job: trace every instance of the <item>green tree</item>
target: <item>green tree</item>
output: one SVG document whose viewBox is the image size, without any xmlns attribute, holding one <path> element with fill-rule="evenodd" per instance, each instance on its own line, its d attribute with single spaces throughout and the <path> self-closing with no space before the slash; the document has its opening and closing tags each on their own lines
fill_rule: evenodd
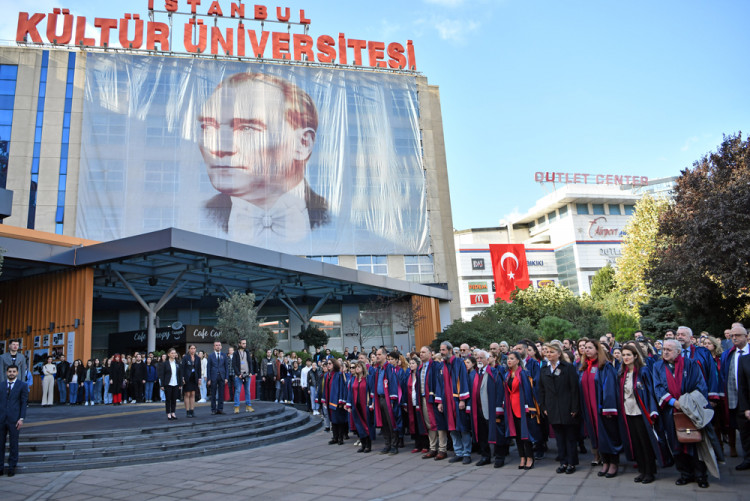
<svg viewBox="0 0 750 501">
<path fill-rule="evenodd" d="M 273 347 L 277 344 L 277 336 L 271 330 L 261 327 L 257 318 L 257 312 L 255 308 L 255 296 L 251 293 L 241 293 L 235 290 L 226 299 L 220 299 L 217 311 L 217 323 L 216 327 L 221 333 L 220 340 L 235 347 L 241 339 L 246 339 L 249 348 L 257 353 L 262 352 Z"/>
<path fill-rule="evenodd" d="M 659 225 L 659 218 L 669 207 L 669 201 L 665 198 L 659 197 L 655 198 L 646 194 L 635 204 L 635 213 L 624 228 L 625 234 L 621 248 L 622 254 L 617 260 L 614 276 L 617 288 L 624 295 L 626 304 L 630 309 L 632 314 L 637 315 L 639 306 L 649 300 L 651 292 L 647 279 L 647 274 L 653 258 L 657 253 L 657 237 Z"/>
<path fill-rule="evenodd" d="M 695 162 L 692 169 L 685 169 L 677 180 L 674 202 L 660 218 L 657 242 L 658 254 L 652 257 L 647 274 L 653 285 L 661 291 L 673 295 L 685 304 L 687 313 L 696 318 L 712 318 L 715 325 L 728 325 L 731 321 L 748 319 L 750 306 L 750 192 L 747 188 L 750 177 L 750 141 L 742 139 L 742 134 L 726 136 L 716 152 L 712 152 Z"/>
<path fill-rule="evenodd" d="M 665 295 L 661 296 L 656 296 L 641 304 L 639 308 L 640 318 L 640 326 L 646 335 L 655 338 L 662 338 L 666 330 L 671 329 L 675 329 L 681 324 L 679 312 L 673 298 Z"/>
<path fill-rule="evenodd" d="M 300 340 L 304 342 L 306 348 L 312 346 L 317 348 L 327 344 L 329 337 L 324 330 L 318 328 L 312 324 L 308 324 L 307 327 L 302 329 L 299 335 Z"/>
<path fill-rule="evenodd" d="M 591 291 L 591 296 L 594 301 L 599 301 L 604 299 L 615 290 L 615 271 L 609 262 L 606 266 L 597 271 L 592 280 Z"/>
<path fill-rule="evenodd" d="M 570 321 L 557 317 L 549 316 L 540 320 L 538 329 L 537 331 L 540 337 L 546 341 L 549 341 L 555 339 L 561 340 L 567 338 L 577 339 L 579 336 L 578 332 Z"/>
</svg>

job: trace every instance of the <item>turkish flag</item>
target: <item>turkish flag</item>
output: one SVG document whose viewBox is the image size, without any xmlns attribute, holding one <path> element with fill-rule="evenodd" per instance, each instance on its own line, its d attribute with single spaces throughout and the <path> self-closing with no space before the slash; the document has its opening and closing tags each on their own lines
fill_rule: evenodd
<svg viewBox="0 0 750 501">
<path fill-rule="evenodd" d="M 524 244 L 489 244 L 496 289 L 495 297 L 502 299 L 507 302 L 511 302 L 510 298 L 511 294 L 516 288 L 525 289 L 529 287 L 531 283 L 529 276 Z"/>
</svg>

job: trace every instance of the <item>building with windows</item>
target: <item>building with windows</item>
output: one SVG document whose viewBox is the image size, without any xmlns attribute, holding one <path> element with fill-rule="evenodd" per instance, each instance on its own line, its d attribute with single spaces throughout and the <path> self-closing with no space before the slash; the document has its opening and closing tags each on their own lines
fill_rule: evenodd
<svg viewBox="0 0 750 501">
<path fill-rule="evenodd" d="M 621 244 L 625 226 L 634 212 L 637 201 L 646 193 L 652 196 L 669 196 L 676 178 L 654 179 L 644 186 L 620 186 L 568 184 L 539 199 L 529 211 L 511 221 L 504 221 L 500 227 L 459 230 L 454 233 L 459 281 L 459 294 L 462 318 L 468 319 L 494 302 L 494 284 L 489 244 L 524 243 L 528 268 L 532 286 L 536 288 L 555 283 L 565 286 L 577 294 L 590 292 L 591 282 L 597 271 L 608 264 L 614 264 L 621 253 Z"/>
<path fill-rule="evenodd" d="M 66 356 L 84 359 L 111 354 L 112 339 L 175 339 L 186 325 L 203 334 L 216 324 L 216 301 L 233 290 L 255 292 L 264 324 L 278 333 L 279 348 L 298 351 L 304 345 L 296 335 L 309 322 L 330 333 L 329 347 L 338 350 L 357 345 L 396 345 L 405 349 L 431 339 L 461 311 L 449 291 L 458 290 L 452 222 L 438 88 L 414 71 L 391 71 L 235 58 L 194 58 L 156 51 L 132 51 L 22 43 L 17 47 L 0 47 L 0 187 L 12 192 L 12 208 L 0 227 L 0 245 L 7 251 L 0 283 L 0 351 L 10 339 L 21 339 L 25 350 L 53 348 L 44 344 L 44 336 L 64 332 Z M 327 225 L 301 228 L 302 237 L 284 241 L 244 239 L 240 220 L 229 218 L 222 227 L 207 205 L 219 196 L 206 166 L 208 133 L 198 122 L 212 112 L 207 102 L 225 83 L 224 75 L 260 72 L 293 82 L 317 103 L 317 137 L 307 160 L 305 204 L 313 191 L 324 199 Z M 386 298 L 390 309 L 385 321 L 374 322 L 366 307 Z M 420 325 L 408 325 L 401 314 L 416 304 L 421 305 Z M 19 297 L 16 292 L 24 287 L 41 295 Z M 61 305 L 64 296 L 74 303 Z"/>
</svg>

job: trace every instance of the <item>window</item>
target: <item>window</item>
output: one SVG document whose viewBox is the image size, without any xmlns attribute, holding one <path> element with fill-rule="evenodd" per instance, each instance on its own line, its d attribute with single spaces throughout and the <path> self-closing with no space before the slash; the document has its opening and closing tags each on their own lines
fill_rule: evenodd
<svg viewBox="0 0 750 501">
<path fill-rule="evenodd" d="M 176 219 L 176 207 L 162 207 L 160 208 L 145 208 L 144 212 L 143 227 L 145 231 L 155 231 L 174 226 Z"/>
<path fill-rule="evenodd" d="M 310 323 L 314 326 L 322 330 L 331 338 L 341 338 L 342 334 L 342 320 L 341 309 L 339 305 L 325 305 L 311 318 Z"/>
<path fill-rule="evenodd" d="M 621 212 L 619 204 L 609 204 L 609 214 L 612 215 L 621 215 Z"/>
<path fill-rule="evenodd" d="M 15 100 L 15 93 L 17 74 L 17 66 L 11 65 L 0 64 L 0 187 L 4 188 L 6 187 L 11 135 L 11 130 Z"/>
<path fill-rule="evenodd" d="M 581 215 L 585 215 L 589 214 L 588 204 L 582 203 L 578 203 L 577 202 L 576 207 L 577 214 Z"/>
<path fill-rule="evenodd" d="M 67 169 L 69 148 L 70 126 L 72 107 L 75 70 L 76 52 L 70 52 L 69 55 L 66 86 L 61 147 L 59 175 L 58 182 L 58 200 L 55 221 L 56 225 L 55 232 L 62 235 L 64 226 L 64 213 L 67 177 Z"/>
<path fill-rule="evenodd" d="M 404 256 L 405 262 L 405 271 L 407 281 L 420 282 L 434 282 L 434 271 L 433 256 L 415 255 L 417 256 Z"/>
<path fill-rule="evenodd" d="M 176 162 L 166 161 L 146 161 L 145 184 L 145 191 L 149 192 L 166 193 L 173 194 L 178 192 L 178 166 Z"/>
<path fill-rule="evenodd" d="M 35 127 L 35 136 L 31 169 L 31 178 L 29 194 L 29 202 L 27 222 L 27 228 L 31 229 L 35 229 L 35 220 L 39 167 L 41 150 L 42 130 L 46 90 L 48 60 L 49 56 L 49 51 L 43 51 L 41 65 L 40 78 L 38 90 L 38 94 L 37 109 Z"/>
<path fill-rule="evenodd" d="M 378 256 L 370 255 L 368 256 L 357 256 L 357 268 L 358 270 L 380 275 L 388 275 L 387 256 Z"/>
<path fill-rule="evenodd" d="M 633 215 L 635 211 L 634 205 L 624 205 L 624 214 L 627 215 Z"/>
<path fill-rule="evenodd" d="M 544 216 L 537 220 L 537 225 L 540 226 L 544 225 L 546 222 L 546 220 Z"/>
<path fill-rule="evenodd" d="M 568 208 L 567 206 L 563 206 L 558 209 L 559 215 L 561 218 L 568 214 Z"/>
<path fill-rule="evenodd" d="M 553 223 L 557 218 L 557 214 L 556 211 L 549 212 L 547 216 L 549 223 Z"/>
<path fill-rule="evenodd" d="M 593 214 L 596 215 L 604 215 L 605 213 L 604 204 L 592 204 Z"/>
<path fill-rule="evenodd" d="M 329 264 L 337 265 L 339 264 L 339 260 L 338 256 L 307 256 L 308 259 L 314 260 Z"/>
<path fill-rule="evenodd" d="M 278 343 L 289 342 L 289 313 L 286 307 L 263 306 L 262 313 L 258 315 L 259 319 L 262 319 L 259 326 L 268 328 L 277 335 Z"/>
<path fill-rule="evenodd" d="M 103 160 L 95 167 L 102 167 L 99 169 L 90 171 L 88 180 L 91 192 L 99 191 L 114 192 L 119 193 L 125 191 L 125 169 L 123 160 Z"/>
</svg>

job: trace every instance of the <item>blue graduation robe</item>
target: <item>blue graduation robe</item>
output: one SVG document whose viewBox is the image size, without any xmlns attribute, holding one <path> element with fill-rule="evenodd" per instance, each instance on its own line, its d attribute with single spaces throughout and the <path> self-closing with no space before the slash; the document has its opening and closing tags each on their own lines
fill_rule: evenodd
<svg viewBox="0 0 750 501">
<path fill-rule="evenodd" d="M 443 403 L 445 416 L 448 422 L 448 430 L 452 431 L 467 432 L 471 432 L 471 422 L 469 414 L 459 408 L 459 402 L 469 400 L 470 396 L 470 392 L 467 369 L 463 360 L 452 355 L 449 360 L 442 363 L 441 374 L 437 381 L 436 402 Z"/>
<path fill-rule="evenodd" d="M 506 372 L 503 384 L 504 388 L 504 400 L 505 428 L 504 432 L 505 436 L 509 438 L 520 434 L 521 440 L 528 440 L 534 443 L 540 440 L 539 415 L 539 408 L 534 395 L 531 384 L 531 375 L 525 370 L 519 370 L 517 374 L 519 381 L 519 399 L 521 407 L 520 418 L 521 431 L 515 429 L 516 435 L 512 435 L 511 426 L 511 422 L 514 418 L 511 401 L 511 389 L 508 384 L 511 373 L 510 371 Z"/>
<path fill-rule="evenodd" d="M 595 367 L 584 369 L 590 371 L 594 368 L 594 394 L 595 402 L 587 402 L 583 387 L 583 377 L 584 371 L 580 371 L 581 394 L 582 404 L 581 408 L 584 416 L 584 424 L 586 432 L 591 441 L 592 447 L 598 449 L 600 453 L 609 454 L 620 454 L 623 448 L 620 433 L 617 415 L 617 409 L 619 397 L 617 373 L 611 363 L 606 362 L 603 367 Z M 595 405 L 595 409 L 591 409 L 591 405 Z"/>
</svg>

